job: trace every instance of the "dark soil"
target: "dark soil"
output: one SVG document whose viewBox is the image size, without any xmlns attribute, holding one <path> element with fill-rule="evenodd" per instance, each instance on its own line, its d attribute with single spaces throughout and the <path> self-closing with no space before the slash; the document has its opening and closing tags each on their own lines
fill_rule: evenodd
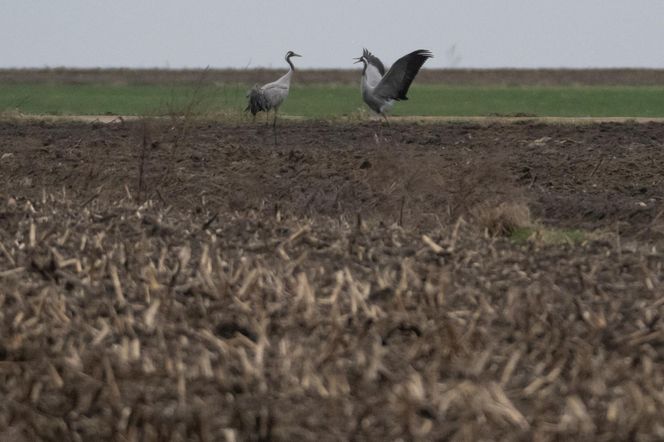
<svg viewBox="0 0 664 442">
<path fill-rule="evenodd" d="M 526 199 L 535 217 L 552 226 L 588 229 L 617 228 L 629 235 L 649 228 L 662 208 L 664 192 L 664 125 L 655 123 L 642 124 L 552 125 L 532 123 L 479 125 L 467 124 L 398 124 L 388 128 L 376 123 L 288 123 L 279 128 L 280 146 L 274 146 L 271 129 L 262 125 L 204 123 L 185 128 L 182 124 L 146 123 L 115 124 L 0 124 L 0 141 L 3 153 L 1 181 L 4 194 L 38 199 L 44 191 L 60 191 L 79 202 L 97 195 L 108 200 L 128 194 L 141 199 L 150 198 L 184 211 L 254 210 L 272 214 L 275 208 L 295 216 L 361 217 L 390 224 L 399 220 L 408 227 L 430 228 L 466 215 L 477 205 L 491 199 Z"/>
<path fill-rule="evenodd" d="M 287 123 L 280 128 L 280 146 L 273 146 L 271 130 L 263 126 L 174 121 L 107 124 L 0 123 L 0 440 L 264 440 L 654 440 L 664 438 L 664 357 L 662 219 L 664 124 L 547 125 L 530 123 L 490 125 L 444 124 Z M 533 218 L 553 228 L 586 229 L 586 241 L 551 244 L 536 237 L 520 242 L 492 234 L 480 215 L 495 207 L 529 207 Z"/>
</svg>

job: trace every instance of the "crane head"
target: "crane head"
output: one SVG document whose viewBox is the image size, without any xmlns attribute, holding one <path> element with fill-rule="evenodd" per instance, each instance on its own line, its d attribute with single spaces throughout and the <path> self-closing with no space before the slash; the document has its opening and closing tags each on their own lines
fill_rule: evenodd
<svg viewBox="0 0 664 442">
<path fill-rule="evenodd" d="M 300 57 L 302 56 L 298 54 L 293 52 L 294 51 L 288 51 L 286 54 L 286 60 L 287 60 L 291 57 Z"/>
<path fill-rule="evenodd" d="M 364 47 L 362 56 L 353 59 L 357 61 L 354 62 L 354 64 L 361 63 L 369 64 L 369 60 L 368 57 L 372 54 L 365 48 Z"/>
</svg>

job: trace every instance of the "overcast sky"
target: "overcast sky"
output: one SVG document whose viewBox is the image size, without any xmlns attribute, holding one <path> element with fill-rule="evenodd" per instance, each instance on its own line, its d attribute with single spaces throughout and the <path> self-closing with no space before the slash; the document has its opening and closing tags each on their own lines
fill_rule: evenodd
<svg viewBox="0 0 664 442">
<path fill-rule="evenodd" d="M 206 67 L 284 67 L 283 56 L 288 49 L 304 55 L 296 65 L 309 68 L 348 67 L 365 46 L 388 63 L 414 49 L 430 49 L 437 57 L 427 63 L 427 67 L 639 67 L 664 68 L 664 0 L 399 0 L 289 0 L 189 0 L 0 0 L 0 36 L 2 43 L 0 67 Z"/>
</svg>

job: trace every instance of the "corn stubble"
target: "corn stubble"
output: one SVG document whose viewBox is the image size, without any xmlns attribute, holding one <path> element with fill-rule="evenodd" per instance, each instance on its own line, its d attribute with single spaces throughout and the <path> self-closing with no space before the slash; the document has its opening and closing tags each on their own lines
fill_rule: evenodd
<svg viewBox="0 0 664 442">
<path fill-rule="evenodd" d="M 661 255 L 620 250 L 610 241 L 591 241 L 578 246 L 516 245 L 504 238 L 487 235 L 487 225 L 462 218 L 423 234 L 397 226 L 277 215 L 269 220 L 251 211 L 212 217 L 172 211 L 150 201 L 139 206 L 127 198 L 110 203 L 93 200 L 82 208 L 61 195 L 44 195 L 41 201 L 13 200 L 1 202 L 0 293 L 0 439 L 31 440 L 276 440 L 468 440 L 651 439 L 664 437 L 661 352 Z M 504 205 L 499 218 L 524 208 Z"/>
</svg>

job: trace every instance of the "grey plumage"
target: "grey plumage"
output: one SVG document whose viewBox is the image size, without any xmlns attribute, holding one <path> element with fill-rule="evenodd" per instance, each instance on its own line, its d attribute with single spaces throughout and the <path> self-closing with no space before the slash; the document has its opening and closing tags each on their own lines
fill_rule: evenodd
<svg viewBox="0 0 664 442">
<path fill-rule="evenodd" d="M 292 57 L 301 57 L 301 56 L 289 50 L 286 54 L 285 59 L 290 68 L 288 72 L 277 80 L 262 86 L 256 85 L 247 93 L 248 104 L 244 111 L 250 111 L 254 117 L 259 112 L 264 111 L 269 114 L 272 109 L 274 112 L 273 129 L 275 145 L 277 142 L 276 129 L 277 113 L 280 106 L 287 97 L 289 93 L 291 79 L 295 68 L 290 59 Z"/>
<path fill-rule="evenodd" d="M 361 87 L 363 99 L 370 108 L 387 119 L 386 113 L 391 108 L 395 101 L 408 100 L 407 92 L 415 77 L 426 60 L 433 57 L 430 51 L 421 49 L 412 52 L 398 59 L 386 73 L 382 61 L 365 49 L 362 56 L 357 59 L 357 63 L 364 63 Z"/>
<path fill-rule="evenodd" d="M 276 112 L 287 97 L 289 92 L 291 80 L 295 67 L 289 58 L 301 56 L 291 51 L 287 51 L 285 58 L 290 68 L 287 73 L 275 81 L 261 86 L 257 84 L 247 93 L 248 104 L 244 111 L 249 111 L 254 115 L 262 111 L 268 112 L 273 109 Z"/>
</svg>

